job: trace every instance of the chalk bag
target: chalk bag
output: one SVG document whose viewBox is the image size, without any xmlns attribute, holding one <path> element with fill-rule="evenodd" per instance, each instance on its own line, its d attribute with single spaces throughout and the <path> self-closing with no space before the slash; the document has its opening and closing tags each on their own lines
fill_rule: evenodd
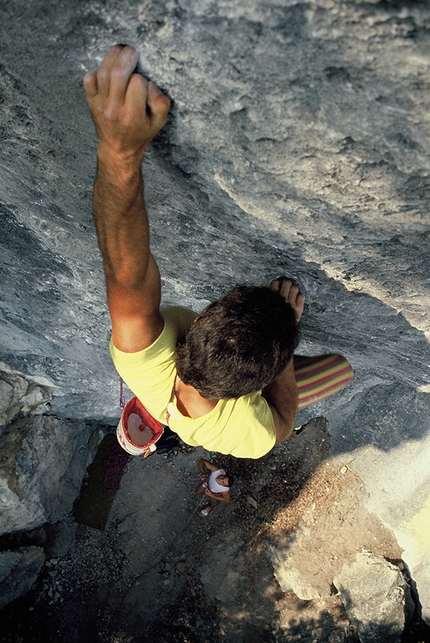
<svg viewBox="0 0 430 643">
<path fill-rule="evenodd" d="M 137 397 L 133 397 L 126 405 L 121 416 L 116 433 L 118 441 L 122 448 L 128 453 L 132 455 L 142 455 L 146 457 L 156 450 L 156 443 L 163 434 L 163 425 L 149 414 L 149 413 Z M 130 436 L 130 431 L 135 437 L 134 442 Z"/>
</svg>

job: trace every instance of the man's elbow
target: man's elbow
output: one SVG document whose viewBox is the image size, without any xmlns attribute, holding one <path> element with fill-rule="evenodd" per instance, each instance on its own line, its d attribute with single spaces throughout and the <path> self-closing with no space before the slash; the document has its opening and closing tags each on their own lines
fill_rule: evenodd
<svg viewBox="0 0 430 643">
<path fill-rule="evenodd" d="M 283 422 L 279 427 L 279 425 L 275 427 L 276 429 L 276 444 L 280 443 L 284 441 L 292 434 L 294 427 L 294 423 L 288 422 Z"/>
<path fill-rule="evenodd" d="M 273 419 L 276 439 L 275 443 L 277 444 L 284 441 L 290 436 L 293 431 L 295 424 L 297 412 L 297 408 L 296 407 L 292 409 L 290 407 L 286 412 L 282 413 L 276 409 L 272 404 L 271 408 Z"/>
</svg>

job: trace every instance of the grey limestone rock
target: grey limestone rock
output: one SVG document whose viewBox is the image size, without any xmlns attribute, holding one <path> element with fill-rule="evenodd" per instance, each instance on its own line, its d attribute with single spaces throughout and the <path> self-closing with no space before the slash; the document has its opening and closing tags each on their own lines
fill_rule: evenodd
<svg viewBox="0 0 430 643">
<path fill-rule="evenodd" d="M 334 583 L 341 595 L 347 612 L 354 624 L 362 641 L 366 643 L 400 643 L 405 625 L 411 619 L 414 609 L 410 588 L 399 568 L 381 557 L 372 555 L 368 552 L 358 552 L 354 562 L 344 564 L 338 576 L 334 579 Z"/>
<path fill-rule="evenodd" d="M 28 530 L 48 522 L 54 523 L 68 515 L 79 492 L 86 468 L 94 455 L 94 445 L 90 449 L 89 444 L 92 431 L 85 422 L 61 420 L 50 416 L 34 416 L 30 415 L 17 419 L 11 423 L 0 437 L 2 457 L 0 465 L 1 504 L 0 519 L 0 533 Z"/>
<path fill-rule="evenodd" d="M 0 433 L 4 426 L 11 422 L 16 416 L 39 413 L 40 414 L 46 411 L 46 403 L 51 399 L 52 394 L 48 387 L 45 386 L 36 380 L 30 380 L 20 374 L 11 372 L 0 372 Z"/>
<path fill-rule="evenodd" d="M 72 517 L 69 517 L 54 524 L 49 524 L 45 527 L 47 538 L 44 548 L 47 558 L 54 558 L 64 556 L 74 545 L 77 528 L 77 524 Z"/>
<path fill-rule="evenodd" d="M 341 463 L 328 460 L 322 463 L 310 477 L 300 494 L 283 512 L 283 536 L 276 545 L 269 546 L 269 556 L 274 568 L 275 575 L 284 592 L 292 592 L 304 601 L 332 596 L 334 578 L 338 576 L 344 563 L 355 561 L 356 552 L 366 549 L 376 556 L 385 556 L 391 559 L 401 559 L 402 552 L 392 532 L 386 528 L 376 515 L 369 512 L 367 505 L 368 495 L 363 484 L 351 470 Z M 293 436 L 289 451 L 294 451 L 300 443 L 307 451 L 307 461 L 312 462 L 311 448 L 316 453 L 324 448 L 324 440 L 317 426 L 305 427 L 302 434 Z M 300 475 L 300 464 L 295 473 Z"/>
</svg>

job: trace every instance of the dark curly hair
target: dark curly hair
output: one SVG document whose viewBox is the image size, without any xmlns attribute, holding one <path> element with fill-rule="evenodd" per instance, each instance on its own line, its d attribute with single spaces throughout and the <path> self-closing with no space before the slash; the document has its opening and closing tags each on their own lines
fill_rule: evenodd
<svg viewBox="0 0 430 643">
<path fill-rule="evenodd" d="M 218 300 L 210 304 L 201 314 L 179 342 L 176 349 L 176 361 L 177 373 L 184 383 L 194 386 L 205 399 L 234 399 L 258 391 L 275 379 L 285 368 L 299 342 L 299 332 L 293 309 L 279 294 L 266 287 L 239 286 L 230 291 Z"/>
</svg>

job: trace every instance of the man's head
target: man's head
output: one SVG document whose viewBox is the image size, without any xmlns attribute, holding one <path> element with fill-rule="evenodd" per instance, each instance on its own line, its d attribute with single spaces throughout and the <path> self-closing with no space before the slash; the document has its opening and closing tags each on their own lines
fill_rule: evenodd
<svg viewBox="0 0 430 643">
<path fill-rule="evenodd" d="M 222 486 L 230 488 L 233 484 L 233 477 L 230 476 L 226 474 L 225 475 L 221 474 L 222 475 L 217 476 L 216 481 L 220 486 Z"/>
<path fill-rule="evenodd" d="M 178 375 L 184 383 L 193 385 L 205 399 L 232 399 L 258 391 L 275 379 L 286 366 L 298 343 L 299 333 L 293 309 L 279 294 L 266 287 L 250 287 L 242 286 L 233 289 L 205 309 L 178 344 L 176 351 L 176 363 Z"/>
</svg>

